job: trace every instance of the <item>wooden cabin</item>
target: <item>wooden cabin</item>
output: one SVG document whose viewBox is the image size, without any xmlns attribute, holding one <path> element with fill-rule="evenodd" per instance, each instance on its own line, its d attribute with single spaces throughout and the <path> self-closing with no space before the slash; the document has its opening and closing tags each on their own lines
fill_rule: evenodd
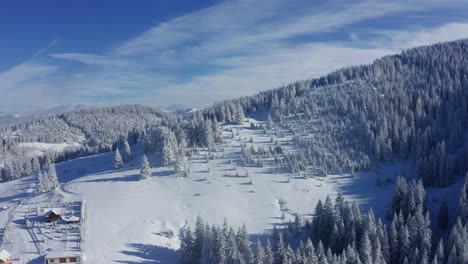
<svg viewBox="0 0 468 264">
<path fill-rule="evenodd" d="M 11 256 L 10 252 L 6 251 L 8 250 L 2 249 L 0 252 L 0 263 L 5 264 L 10 264 L 11 262 Z"/>
<path fill-rule="evenodd" d="M 68 224 L 78 224 L 80 221 L 80 217 L 75 216 L 71 215 L 66 215 L 68 216 L 62 216 L 62 220 Z"/>
<path fill-rule="evenodd" d="M 81 263 L 81 256 L 80 252 L 74 251 L 51 251 L 45 256 L 44 263 L 47 264 L 70 263 Z"/>
<path fill-rule="evenodd" d="M 60 220 L 61 218 L 61 213 L 62 215 L 61 209 L 55 208 L 54 208 L 46 211 L 45 216 L 45 221 L 51 223 L 49 222 L 54 222 Z"/>
</svg>

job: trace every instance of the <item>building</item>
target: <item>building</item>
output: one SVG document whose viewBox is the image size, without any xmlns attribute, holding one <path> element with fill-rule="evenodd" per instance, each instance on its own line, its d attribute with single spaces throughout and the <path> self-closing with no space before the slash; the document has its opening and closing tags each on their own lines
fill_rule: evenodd
<svg viewBox="0 0 468 264">
<path fill-rule="evenodd" d="M 44 262 L 46 264 L 71 263 L 81 263 L 81 256 L 80 252 L 74 251 L 52 251 L 46 254 Z"/>
<path fill-rule="evenodd" d="M 0 252 L 0 263 L 4 263 L 9 264 L 11 263 L 11 256 L 10 252 L 6 251 L 8 250 L 2 249 Z"/>
<path fill-rule="evenodd" d="M 68 216 L 63 216 L 61 217 L 63 221 L 64 221 L 68 224 L 78 224 L 80 221 L 80 217 L 75 216 L 71 215 L 66 215 Z"/>
<path fill-rule="evenodd" d="M 48 222 L 53 222 L 57 221 L 61 219 L 62 210 L 59 208 L 54 208 L 47 210 L 45 214 L 45 221 Z"/>
</svg>

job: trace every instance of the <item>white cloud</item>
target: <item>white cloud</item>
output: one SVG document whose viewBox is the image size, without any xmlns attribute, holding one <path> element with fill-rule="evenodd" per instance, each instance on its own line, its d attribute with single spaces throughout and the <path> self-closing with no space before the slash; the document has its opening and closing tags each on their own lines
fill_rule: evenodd
<svg viewBox="0 0 468 264">
<path fill-rule="evenodd" d="M 58 59 L 62 59 L 67 60 L 74 61 L 89 65 L 108 66 L 118 66 L 122 67 L 125 66 L 129 66 L 129 61 L 118 59 L 112 58 L 108 56 L 98 55 L 93 54 L 73 53 L 60 53 L 56 54 L 52 54 L 51 57 Z"/>
<path fill-rule="evenodd" d="M 61 96 L 51 95 L 50 98 L 80 103 L 90 100 L 155 104 L 173 104 L 206 105 L 216 100 L 250 94 L 294 81 L 322 75 L 341 67 L 370 62 L 378 57 L 417 45 L 468 37 L 468 23 L 451 23 L 431 28 L 423 27 L 417 28 L 408 26 L 397 31 L 390 31 L 368 25 L 366 30 L 372 32 L 374 37 L 370 39 L 356 29 L 348 34 L 350 39 L 342 42 L 328 43 L 307 40 L 311 35 L 316 37 L 325 32 L 329 33 L 368 19 L 377 19 L 386 15 L 419 10 L 429 10 L 444 5 L 457 5 L 457 1 L 449 2 L 415 0 L 409 3 L 401 1 L 328 1 L 313 3 L 307 0 L 284 1 L 280 0 L 238 1 L 226 1 L 208 8 L 190 13 L 154 26 L 137 37 L 116 45 L 110 52 L 102 54 L 90 54 L 73 52 L 50 54 L 43 62 L 27 63 L 10 72 L 0 73 L 0 83 L 18 90 L 31 90 L 45 93 L 57 93 Z M 50 58 L 64 68 L 64 61 L 79 62 L 78 71 L 74 66 L 73 71 L 61 70 L 58 74 L 56 66 L 49 66 Z M 294 38 L 304 38 L 299 41 Z"/>
<path fill-rule="evenodd" d="M 44 78 L 51 75 L 57 71 L 57 67 L 49 65 L 28 61 L 3 72 L 0 72 L 0 92 L 5 93 L 11 90 L 16 89 L 21 89 L 21 86 Z"/>
<path fill-rule="evenodd" d="M 419 28 L 411 31 L 405 30 L 381 31 L 377 33 L 382 36 L 372 42 L 373 46 L 381 46 L 383 45 L 391 47 L 395 49 L 403 49 L 442 42 L 466 38 L 468 37 L 468 21 L 464 22 L 448 23 L 440 26 L 428 29 L 426 28 Z"/>
<path fill-rule="evenodd" d="M 44 105 L 59 103 L 62 94 L 58 91 L 55 90 L 58 88 L 49 86 L 49 81 L 53 79 L 53 75 L 59 71 L 57 67 L 33 61 L 27 61 L 6 71 L 0 73 L 0 105 L 4 111 L 9 110 L 13 111 L 20 110 L 31 110 L 39 106 Z"/>
<path fill-rule="evenodd" d="M 164 104 L 167 98 L 177 98 L 178 102 L 191 103 L 195 105 L 205 105 L 212 101 L 252 94 L 299 80 L 320 76 L 338 68 L 359 64 L 369 63 L 382 56 L 395 51 L 390 49 L 365 49 L 348 47 L 337 44 L 321 44 L 305 45 L 291 49 L 285 48 L 276 50 L 276 54 L 252 57 L 230 59 L 225 62 L 236 67 L 219 73 L 196 77 L 189 82 L 177 85 L 169 85 L 153 92 L 151 98 L 155 98 L 159 104 Z"/>
</svg>

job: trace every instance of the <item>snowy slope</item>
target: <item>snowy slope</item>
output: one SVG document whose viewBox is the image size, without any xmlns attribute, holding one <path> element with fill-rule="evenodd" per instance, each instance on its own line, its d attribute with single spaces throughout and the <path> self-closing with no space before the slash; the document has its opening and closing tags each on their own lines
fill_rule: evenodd
<svg viewBox="0 0 468 264">
<path fill-rule="evenodd" d="M 177 231 L 186 224 L 193 225 L 197 215 L 212 222 L 221 223 L 225 218 L 236 227 L 244 223 L 252 234 L 260 234 L 272 228 L 274 224 L 283 225 L 297 213 L 308 219 L 318 200 L 341 191 L 349 198 L 357 201 L 365 209 L 372 206 L 378 215 L 384 216 L 393 191 L 393 185 L 379 187 L 375 185 L 377 172 L 383 177 L 394 178 L 403 165 L 399 164 L 377 168 L 367 173 L 360 174 L 353 178 L 349 175 L 334 175 L 324 178 L 305 178 L 286 174 L 272 174 L 270 166 L 266 165 L 262 168 L 237 166 L 237 171 L 227 157 L 231 157 L 240 151 L 240 141 L 228 138 L 231 133 L 224 131 L 223 136 L 226 143 L 219 147 L 214 159 L 206 163 L 206 152 L 202 151 L 189 160 L 191 175 L 187 178 L 179 178 L 174 175 L 173 167 L 161 167 L 158 155 L 149 157 L 153 167 L 152 178 L 143 181 L 139 180 L 140 149 L 133 149 L 135 158 L 133 163 L 121 170 L 113 170 L 111 166 L 113 153 L 103 154 L 99 158 L 91 157 L 63 164 L 65 168 L 72 168 L 74 163 L 93 164 L 90 168 L 80 169 L 94 172 L 89 175 L 75 179 L 65 185 L 66 190 L 86 197 L 89 204 L 85 251 L 91 263 L 102 262 L 138 263 L 143 260 L 159 260 L 165 263 L 176 263 L 177 254 L 173 250 L 178 248 Z M 255 145 L 268 145 L 270 138 L 258 130 L 251 130 L 246 127 L 239 132 L 243 143 L 249 144 L 248 139 L 252 138 Z M 286 146 L 289 137 L 279 139 Z M 76 171 L 81 168 L 75 166 L 70 172 Z M 235 177 L 236 170 L 241 177 Z M 250 177 L 244 177 L 247 170 Z M 220 148 L 224 148 L 223 155 Z M 167 235 L 172 233 L 176 236 Z"/>
<path fill-rule="evenodd" d="M 193 226 L 198 215 L 209 222 L 220 224 L 225 218 L 234 226 L 245 224 L 251 234 L 262 234 L 276 225 L 283 226 L 297 214 L 309 219 L 318 199 L 323 199 L 328 195 L 334 196 L 340 191 L 349 199 L 357 201 L 364 210 L 372 206 L 378 216 L 384 217 L 393 192 L 393 180 L 401 169 L 410 171 L 408 164 L 381 165 L 372 168 L 369 172 L 358 174 L 353 178 L 349 174 L 306 178 L 288 173 L 272 173 L 271 159 L 265 158 L 265 167 L 245 167 L 236 161 L 242 144 L 269 147 L 271 136 L 263 134 L 262 130 L 249 129 L 247 122 L 234 139 L 228 130 L 236 126 L 225 126 L 222 135 L 224 143 L 217 145 L 213 160 L 206 161 L 207 152 L 202 150 L 189 159 L 190 176 L 186 178 L 175 177 L 173 166 L 161 167 L 159 153 L 148 157 L 152 166 L 152 178 L 140 181 L 139 174 L 142 152 L 141 146 L 137 145 L 132 148 L 134 160 L 118 171 L 112 168 L 113 153 L 106 153 L 65 162 L 57 165 L 57 171 L 63 189 L 72 196 L 87 199 L 87 218 L 84 223 L 85 229 L 84 253 L 88 263 L 177 263 L 178 230 L 186 224 Z M 0 185 L 0 202 L 12 206 L 29 195 L 25 190 L 36 180 L 30 177 Z M 441 190 L 428 190 L 429 207 L 437 208 L 441 198 L 449 199 L 452 205 L 459 192 L 460 184 Z M 38 256 L 27 242 L 25 247 L 12 248 L 18 263 Z M 291 135 L 275 139 L 289 151 L 294 152 L 294 146 L 289 144 Z M 17 233 L 14 241 L 29 240 L 25 233 Z M 10 211 L 0 212 L 0 223 L 4 224 Z M 383 182 L 381 186 L 376 186 L 377 174 Z M 11 198 L 21 198 L 13 203 Z M 249 143 L 251 136 L 254 143 Z"/>
<path fill-rule="evenodd" d="M 28 151 L 33 155 L 39 156 L 40 155 L 44 155 L 45 153 L 56 152 L 61 152 L 67 148 L 71 148 L 75 147 L 77 148 L 81 146 L 79 143 L 53 143 L 31 142 L 25 142 L 23 143 L 19 143 L 19 147 L 22 148 L 26 149 Z"/>
</svg>

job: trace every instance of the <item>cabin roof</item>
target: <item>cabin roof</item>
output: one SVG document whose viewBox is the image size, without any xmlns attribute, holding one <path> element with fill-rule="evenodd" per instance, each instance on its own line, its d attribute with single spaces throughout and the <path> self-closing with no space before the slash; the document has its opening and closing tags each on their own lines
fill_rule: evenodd
<svg viewBox="0 0 468 264">
<path fill-rule="evenodd" d="M 11 253 L 4 249 L 3 248 L 0 252 L 0 259 L 1 261 L 5 261 L 9 259 L 11 255 Z"/>
<path fill-rule="evenodd" d="M 51 251 L 47 253 L 45 257 L 47 259 L 65 258 L 76 257 L 80 257 L 81 255 L 82 254 L 78 251 Z"/>
<path fill-rule="evenodd" d="M 62 209 L 60 208 L 49 208 L 51 209 L 46 209 L 46 210 L 45 216 L 49 216 L 52 212 L 53 213 L 56 215 L 61 215 L 62 213 Z"/>
<path fill-rule="evenodd" d="M 62 216 L 62 220 L 68 222 L 76 222 L 80 221 L 80 217 L 74 216 L 75 215 L 70 215 L 68 216 Z"/>
</svg>

